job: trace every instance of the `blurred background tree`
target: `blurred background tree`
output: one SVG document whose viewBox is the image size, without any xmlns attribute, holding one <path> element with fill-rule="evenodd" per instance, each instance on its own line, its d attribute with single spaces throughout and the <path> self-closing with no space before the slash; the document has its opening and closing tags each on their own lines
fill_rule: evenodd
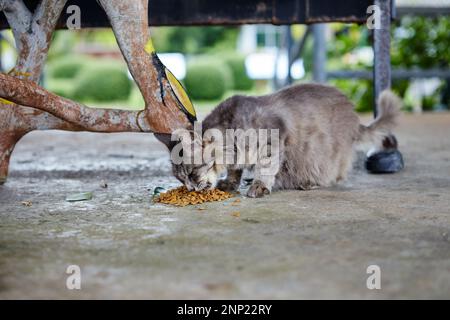
<svg viewBox="0 0 450 320">
<path fill-rule="evenodd" d="M 209 27 L 163 27 L 151 28 L 154 44 L 163 60 L 165 53 L 181 53 L 185 60 L 182 81 L 196 105 L 211 107 L 223 99 L 235 93 L 259 94 L 271 91 L 272 78 L 268 77 L 262 79 L 256 78 L 250 73 L 246 63 L 250 55 L 265 54 L 269 57 L 275 57 L 280 55 L 279 45 L 282 38 L 279 26 L 255 26 L 255 34 L 250 38 L 255 44 L 253 51 L 242 50 L 242 36 L 248 27 Z M 107 104 L 119 104 L 124 107 L 137 108 L 144 106 L 139 92 L 129 76 L 126 66 L 121 56 L 112 31 L 107 29 L 76 31 L 60 31 L 54 34 L 55 39 L 51 48 L 44 81 L 46 87 L 58 94 L 85 102 L 94 102 L 101 107 Z M 392 25 L 392 68 L 435 68 L 448 69 L 450 65 L 450 17 L 429 18 L 414 16 L 406 16 Z M 326 70 L 372 70 L 373 62 L 373 54 L 371 46 L 371 34 L 365 25 L 328 24 L 327 59 Z M 371 111 L 373 99 L 372 81 L 359 79 L 333 79 L 328 81 L 339 88 L 355 102 L 358 111 Z M 421 100 L 423 108 L 428 110 L 439 104 L 449 105 L 449 87 L 445 80 L 441 78 L 439 87 Z M 311 81 L 313 42 L 311 38 L 307 41 L 301 62 L 304 72 L 294 81 L 303 82 Z M 410 110 L 415 102 L 408 94 L 412 90 L 413 80 L 397 80 L 393 79 L 393 89 L 405 99 L 406 107 Z M 306 30 L 306 26 L 292 26 L 291 29 L 295 39 L 299 39 Z M 270 68 L 274 69 L 273 61 L 263 59 L 264 63 L 255 64 L 257 69 Z M 0 44 L 3 54 L 10 54 L 11 46 L 4 41 Z"/>
<path fill-rule="evenodd" d="M 391 31 L 392 35 L 391 50 L 391 61 L 393 69 L 409 69 L 413 68 L 426 69 L 438 68 L 445 69 L 450 68 L 450 38 L 449 34 L 450 26 L 450 18 L 445 16 L 433 18 L 415 16 L 406 16 L 394 24 Z M 354 25 L 333 25 L 334 38 L 328 44 L 328 69 L 371 70 L 373 63 L 370 45 L 371 36 L 367 28 Z M 338 79 L 330 81 L 350 96 L 355 103 L 358 111 L 370 111 L 373 99 L 372 81 L 360 79 Z M 412 82 L 412 79 L 401 80 L 393 78 L 392 87 L 405 101 L 405 108 L 411 111 L 413 102 L 405 96 Z M 446 80 L 442 79 L 441 86 L 430 95 L 423 97 L 422 106 L 423 110 L 430 110 L 441 102 L 442 91 L 446 88 Z M 443 102 L 448 109 L 450 102 L 447 97 Z"/>
<path fill-rule="evenodd" d="M 228 27 L 214 26 L 212 27 L 163 27 L 153 28 L 152 36 L 154 44 L 160 53 L 171 52 L 178 52 L 186 54 L 201 54 L 210 52 L 227 51 L 234 51 L 236 48 L 237 39 L 239 34 L 239 27 Z"/>
</svg>

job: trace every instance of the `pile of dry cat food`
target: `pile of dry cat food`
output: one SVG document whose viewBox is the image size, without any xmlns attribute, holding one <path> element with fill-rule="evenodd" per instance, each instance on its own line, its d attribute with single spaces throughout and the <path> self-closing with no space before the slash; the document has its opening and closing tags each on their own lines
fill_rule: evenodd
<svg viewBox="0 0 450 320">
<path fill-rule="evenodd" d="M 220 201 L 225 200 L 232 197 L 232 194 L 218 189 L 198 191 L 188 191 L 184 185 L 180 187 L 176 188 L 160 194 L 154 198 L 155 202 L 173 205 L 183 207 L 187 205 L 192 205 L 201 204 L 207 202 Z"/>
</svg>

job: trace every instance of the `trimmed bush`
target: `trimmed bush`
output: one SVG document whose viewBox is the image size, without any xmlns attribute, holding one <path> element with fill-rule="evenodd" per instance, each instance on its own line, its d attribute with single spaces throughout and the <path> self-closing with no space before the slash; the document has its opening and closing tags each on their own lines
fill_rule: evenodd
<svg viewBox="0 0 450 320">
<path fill-rule="evenodd" d="M 232 73 L 229 67 L 219 60 L 209 59 L 208 60 L 192 62 L 188 65 L 186 77 L 184 81 L 187 91 L 190 97 L 195 100 L 216 100 L 221 98 L 225 93 L 227 91 L 233 88 L 233 80 Z"/>
<path fill-rule="evenodd" d="M 334 79 L 329 82 L 334 86 L 335 86 L 345 94 L 354 103 L 356 112 L 371 112 L 373 105 L 373 86 L 371 80 L 365 80 L 361 79 L 357 80 L 351 79 Z"/>
<path fill-rule="evenodd" d="M 65 57 L 67 58 L 62 58 L 53 62 L 50 68 L 50 73 L 51 77 L 58 79 L 71 79 L 75 78 L 78 74 L 86 65 L 86 60 L 79 57 Z"/>
<path fill-rule="evenodd" d="M 123 100 L 127 100 L 132 89 L 132 84 L 126 73 L 118 68 L 113 66 L 100 65 L 95 67 L 87 68 L 81 71 L 77 79 L 73 93 L 74 98 L 78 100 L 91 101 L 106 102 Z"/>
<path fill-rule="evenodd" d="M 67 80 L 59 79 L 57 80 L 53 80 L 49 83 L 47 85 L 47 89 L 52 92 L 60 96 L 71 99 L 73 98 L 73 80 Z"/>
<path fill-rule="evenodd" d="M 247 91 L 252 89 L 254 85 L 254 81 L 248 77 L 245 66 L 245 56 L 240 55 L 236 54 L 231 54 L 224 57 L 226 63 L 229 67 L 232 73 L 234 84 L 234 89 L 237 90 Z"/>
</svg>

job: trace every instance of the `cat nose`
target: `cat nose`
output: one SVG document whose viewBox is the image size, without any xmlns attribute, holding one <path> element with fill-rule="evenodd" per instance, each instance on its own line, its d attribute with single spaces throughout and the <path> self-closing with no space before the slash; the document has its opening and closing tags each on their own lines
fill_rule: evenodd
<svg viewBox="0 0 450 320">
<path fill-rule="evenodd" d="M 204 189 L 204 185 L 200 184 L 201 185 L 198 185 L 194 187 L 195 191 L 200 191 Z"/>
<path fill-rule="evenodd" d="M 195 191 L 200 191 L 206 189 L 208 185 L 205 183 L 203 182 L 201 183 L 196 186 L 195 187 Z"/>
</svg>

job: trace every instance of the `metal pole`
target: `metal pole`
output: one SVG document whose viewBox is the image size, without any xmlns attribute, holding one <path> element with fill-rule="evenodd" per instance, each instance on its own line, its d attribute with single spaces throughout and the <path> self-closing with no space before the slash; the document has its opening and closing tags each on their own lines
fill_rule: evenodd
<svg viewBox="0 0 450 320">
<path fill-rule="evenodd" d="M 374 0 L 374 4 L 380 9 L 380 27 L 374 29 L 374 39 L 373 43 L 374 55 L 374 98 L 375 98 L 373 111 L 376 118 L 377 114 L 377 103 L 380 93 L 384 90 L 390 88 L 391 84 L 390 46 L 391 5 L 394 0 Z M 404 163 L 402 155 L 398 148 L 397 139 L 392 134 L 385 137 L 383 141 L 383 149 L 371 155 L 366 161 L 366 166 L 367 170 L 373 173 L 392 173 L 400 171 L 404 168 Z"/>
<path fill-rule="evenodd" d="M 316 24 L 312 26 L 313 32 L 314 41 L 313 56 L 313 77 L 314 81 L 318 83 L 322 83 L 326 82 L 326 45 L 325 32 L 326 24 Z"/>
<path fill-rule="evenodd" d="M 391 14 L 391 0 L 375 0 L 374 4 L 380 8 L 381 15 L 380 16 L 381 21 L 380 28 L 374 30 L 373 51 L 374 49 L 374 70 L 373 68 L 374 76 L 374 107 L 373 109 L 375 118 L 377 114 L 377 103 L 380 93 L 384 90 L 390 88 L 391 84 L 391 74 L 390 51 L 390 36 Z"/>
<path fill-rule="evenodd" d="M 291 27 L 290 25 L 286 26 L 285 27 L 285 41 L 288 59 L 287 70 L 287 74 L 284 85 L 291 85 L 293 81 L 291 71 L 291 67 L 293 63 L 292 51 L 293 43 Z"/>
<path fill-rule="evenodd" d="M 2 45 L 3 41 L 2 32 L 0 32 L 0 72 L 3 72 L 2 57 Z"/>
<path fill-rule="evenodd" d="M 291 59 L 292 63 L 293 62 L 298 58 L 302 57 L 304 48 L 306 44 L 307 39 L 311 32 L 311 27 L 309 26 L 308 25 L 302 38 L 294 44 L 293 45 L 290 53 Z"/>
</svg>

